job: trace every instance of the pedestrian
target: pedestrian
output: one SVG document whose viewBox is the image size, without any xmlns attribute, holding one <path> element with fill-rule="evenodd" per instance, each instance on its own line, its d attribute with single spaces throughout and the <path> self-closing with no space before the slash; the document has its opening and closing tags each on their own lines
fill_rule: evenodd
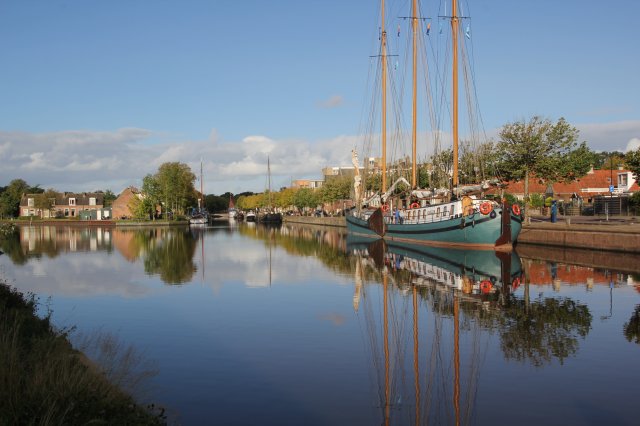
<svg viewBox="0 0 640 426">
<path fill-rule="evenodd" d="M 557 219 L 557 203 L 555 199 L 553 202 L 552 200 L 551 211 L 551 221 L 552 223 L 556 223 Z"/>
<path fill-rule="evenodd" d="M 400 212 L 397 207 L 394 207 L 394 223 L 398 223 L 397 224 L 401 223 L 401 219 Z"/>
</svg>

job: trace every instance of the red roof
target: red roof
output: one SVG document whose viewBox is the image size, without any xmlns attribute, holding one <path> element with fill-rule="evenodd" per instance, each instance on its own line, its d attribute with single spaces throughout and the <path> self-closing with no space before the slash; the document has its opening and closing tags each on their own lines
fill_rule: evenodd
<svg viewBox="0 0 640 426">
<path fill-rule="evenodd" d="M 589 192 L 590 195 L 605 194 L 609 193 L 610 178 L 613 176 L 613 184 L 617 186 L 618 173 L 628 173 L 628 170 L 610 170 L 602 169 L 600 170 L 595 170 L 572 182 L 566 183 L 551 183 L 554 194 L 585 194 L 582 189 L 592 188 L 607 189 L 600 192 Z M 536 177 L 529 177 L 529 193 L 545 193 L 550 183 Z M 507 182 L 506 190 L 511 193 L 516 194 L 524 193 L 524 181 Z M 639 183 L 635 182 L 628 191 L 634 192 L 640 191 Z"/>
</svg>

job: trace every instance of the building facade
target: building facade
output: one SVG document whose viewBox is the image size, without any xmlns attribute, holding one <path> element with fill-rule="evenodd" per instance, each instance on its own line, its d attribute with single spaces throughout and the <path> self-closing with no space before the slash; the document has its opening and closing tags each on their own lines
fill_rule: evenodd
<svg viewBox="0 0 640 426">
<path fill-rule="evenodd" d="M 20 216 L 26 217 L 31 216 L 36 216 L 42 218 L 70 218 L 79 217 L 81 211 L 100 211 L 102 212 L 109 211 L 104 209 L 104 194 L 100 192 L 92 193 L 56 193 L 55 197 L 44 201 L 45 194 L 24 194 L 20 203 Z M 108 218 L 109 214 L 105 217 L 100 218 Z M 103 212 L 100 216 L 104 216 Z"/>
</svg>

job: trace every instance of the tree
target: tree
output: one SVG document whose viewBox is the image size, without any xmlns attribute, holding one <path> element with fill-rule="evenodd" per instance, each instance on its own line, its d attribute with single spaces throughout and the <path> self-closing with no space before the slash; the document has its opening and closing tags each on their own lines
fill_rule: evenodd
<svg viewBox="0 0 640 426">
<path fill-rule="evenodd" d="M 43 193 L 35 195 L 34 200 L 34 207 L 40 211 L 40 215 L 41 219 L 44 215 L 45 210 L 50 213 L 55 205 L 55 201 L 58 194 L 54 189 L 48 189 Z"/>
<path fill-rule="evenodd" d="M 576 142 L 579 134 L 578 130 L 567 123 L 563 117 L 555 123 L 535 115 L 528 121 L 515 122 L 504 125 L 499 134 L 500 138 L 496 148 L 496 157 L 501 175 L 507 180 L 524 180 L 524 187 L 525 207 L 529 201 L 529 178 L 532 174 L 539 178 L 552 182 L 571 181 L 585 175 L 588 171 L 593 157 L 591 153 L 584 142 L 578 147 Z"/>
<path fill-rule="evenodd" d="M 625 156 L 625 162 L 626 166 L 632 173 L 637 182 L 640 181 L 639 176 L 640 178 L 640 147 L 633 151 L 628 151 Z"/>
<path fill-rule="evenodd" d="M 19 215 L 19 207 L 21 199 L 23 195 L 30 192 L 31 187 L 22 179 L 14 179 L 9 184 L 0 197 L 0 214 L 3 217 L 15 217 Z"/>
<path fill-rule="evenodd" d="M 352 186 L 353 178 L 349 176 L 341 176 L 328 179 L 320 189 L 319 195 L 320 201 L 328 203 L 336 201 L 350 198 L 350 195 Z"/>
<path fill-rule="evenodd" d="M 142 192 L 144 196 L 143 200 L 141 200 L 140 204 L 136 204 L 136 208 L 131 210 L 136 218 L 149 217 L 149 213 L 155 219 L 155 208 L 160 204 L 163 197 L 161 190 L 160 184 L 155 176 L 148 174 L 143 179 Z"/>
<path fill-rule="evenodd" d="M 110 189 L 107 189 L 103 194 L 104 199 L 103 203 L 104 207 L 108 207 L 112 206 L 113 202 L 117 197 Z"/>
<path fill-rule="evenodd" d="M 433 187 L 441 187 L 448 188 L 450 185 L 450 178 L 453 167 L 453 151 L 450 149 L 432 155 L 431 160 L 433 167 L 431 178 L 431 183 Z"/>
<path fill-rule="evenodd" d="M 296 192 L 293 201 L 294 206 L 300 210 L 306 207 L 311 208 L 315 208 L 319 202 L 317 195 L 312 189 L 306 188 L 302 188 Z"/>
</svg>

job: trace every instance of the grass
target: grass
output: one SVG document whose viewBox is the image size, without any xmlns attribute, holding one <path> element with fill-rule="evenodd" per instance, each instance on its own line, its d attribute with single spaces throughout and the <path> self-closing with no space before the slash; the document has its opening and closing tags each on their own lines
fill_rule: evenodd
<svg viewBox="0 0 640 426">
<path fill-rule="evenodd" d="M 42 318 L 37 316 L 38 302 L 35 295 L 21 293 L 0 280 L 0 425 L 10 425 L 89 424 L 150 425 L 165 424 L 164 412 L 152 412 L 153 407 L 141 407 L 127 394 L 108 379 L 109 372 L 88 361 L 84 355 L 73 348 L 68 338 L 68 330 L 56 330 L 50 322 L 51 312 Z M 131 364 L 132 352 L 125 352 L 122 358 L 118 358 L 113 348 L 117 346 L 112 339 L 99 339 L 99 344 L 104 345 L 115 355 L 110 358 L 115 366 L 123 361 Z"/>
</svg>

